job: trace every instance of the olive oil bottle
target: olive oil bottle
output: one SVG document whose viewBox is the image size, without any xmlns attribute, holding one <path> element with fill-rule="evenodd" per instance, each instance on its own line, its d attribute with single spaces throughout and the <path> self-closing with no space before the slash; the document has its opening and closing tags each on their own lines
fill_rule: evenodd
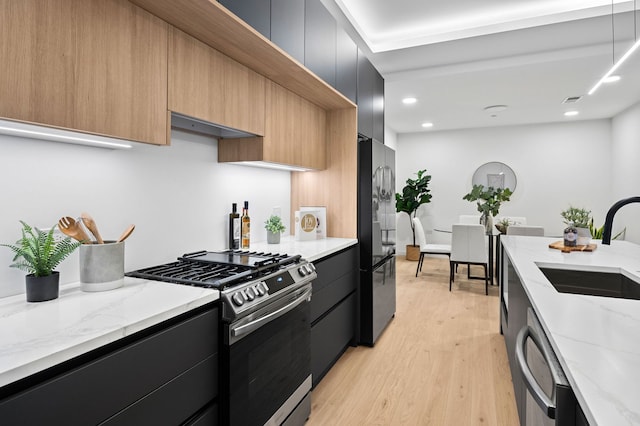
<svg viewBox="0 0 640 426">
<path fill-rule="evenodd" d="M 244 201 L 244 206 L 241 219 L 241 249 L 249 249 L 250 243 L 250 218 L 248 210 L 248 201 Z"/>
</svg>

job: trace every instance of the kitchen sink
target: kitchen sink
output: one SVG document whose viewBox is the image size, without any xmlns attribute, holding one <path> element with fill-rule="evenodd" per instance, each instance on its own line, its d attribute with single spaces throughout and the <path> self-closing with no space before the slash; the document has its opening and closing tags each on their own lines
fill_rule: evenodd
<svg viewBox="0 0 640 426">
<path fill-rule="evenodd" d="M 567 293 L 630 299 L 640 300 L 640 283 L 633 280 L 620 273 L 586 271 L 576 270 L 557 269 L 544 267 L 538 267 L 541 271 L 558 291 L 562 293 Z"/>
</svg>

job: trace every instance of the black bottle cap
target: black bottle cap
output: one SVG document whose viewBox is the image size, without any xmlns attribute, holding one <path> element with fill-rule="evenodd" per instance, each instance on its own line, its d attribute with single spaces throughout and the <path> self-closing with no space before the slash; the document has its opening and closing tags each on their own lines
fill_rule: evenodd
<svg viewBox="0 0 640 426">
<path fill-rule="evenodd" d="M 237 213 L 237 203 L 232 203 L 232 213 Z"/>
<path fill-rule="evenodd" d="M 244 201 L 244 208 L 247 209 L 248 209 L 248 201 Z"/>
</svg>

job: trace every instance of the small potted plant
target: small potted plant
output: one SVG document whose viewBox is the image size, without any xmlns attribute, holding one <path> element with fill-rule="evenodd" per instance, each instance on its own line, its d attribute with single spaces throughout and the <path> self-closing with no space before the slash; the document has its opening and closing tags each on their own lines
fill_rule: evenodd
<svg viewBox="0 0 640 426">
<path fill-rule="evenodd" d="M 413 244 L 406 246 L 406 256 L 407 260 L 411 260 L 418 261 L 420 254 L 420 247 L 416 245 L 415 229 L 412 220 L 416 215 L 418 208 L 423 204 L 429 203 L 432 197 L 428 188 L 429 183 L 431 179 L 431 175 L 427 175 L 425 170 L 421 170 L 417 172 L 417 179 L 408 178 L 402 193 L 395 193 L 396 203 L 396 212 L 406 212 L 409 216 L 409 222 L 412 230 L 413 238 Z"/>
<path fill-rule="evenodd" d="M 265 228 L 267 231 L 267 240 L 268 244 L 280 244 L 280 234 L 284 232 L 286 228 L 282 221 L 280 217 L 276 215 L 271 215 L 265 223 Z"/>
<path fill-rule="evenodd" d="M 560 213 L 565 224 L 569 226 L 573 225 L 577 230 L 577 239 L 575 244 L 580 245 L 589 245 L 592 236 L 589 228 L 589 224 L 591 217 L 591 211 L 583 208 L 578 208 L 571 206 Z"/>
<path fill-rule="evenodd" d="M 11 249 L 15 255 L 10 266 L 27 272 L 26 279 L 26 297 L 28 302 L 38 302 L 56 299 L 59 293 L 59 272 L 53 271 L 62 261 L 81 245 L 81 242 L 73 241 L 68 237 L 60 238 L 54 237 L 55 224 L 48 232 L 30 226 L 21 220 L 22 227 L 22 237 L 14 244 L 1 244 Z"/>
<path fill-rule="evenodd" d="M 495 223 L 495 227 L 499 230 L 501 234 L 506 234 L 508 228 L 511 223 L 509 219 L 507 218 L 502 218 L 496 225 Z"/>
<path fill-rule="evenodd" d="M 469 201 L 477 201 L 477 209 L 481 214 L 481 223 L 485 225 L 486 231 L 488 233 L 492 232 L 492 217 L 497 216 L 502 202 L 509 201 L 510 197 L 513 193 L 510 188 L 500 188 L 488 187 L 486 188 L 482 185 L 473 185 L 472 191 L 465 195 L 462 199 Z"/>
</svg>

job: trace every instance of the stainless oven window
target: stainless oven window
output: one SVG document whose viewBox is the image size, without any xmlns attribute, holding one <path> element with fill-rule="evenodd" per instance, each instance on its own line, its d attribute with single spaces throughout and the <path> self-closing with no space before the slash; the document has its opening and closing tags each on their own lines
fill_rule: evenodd
<svg viewBox="0 0 640 426">
<path fill-rule="evenodd" d="M 228 398 L 227 414 L 222 417 L 226 425 L 264 425 L 311 374 L 310 357 L 310 305 L 307 298 L 306 300 L 284 314 L 268 322 L 236 342 L 224 347 L 225 357 L 228 363 L 223 391 Z M 225 325 L 225 333 L 229 333 L 229 325 Z"/>
</svg>

